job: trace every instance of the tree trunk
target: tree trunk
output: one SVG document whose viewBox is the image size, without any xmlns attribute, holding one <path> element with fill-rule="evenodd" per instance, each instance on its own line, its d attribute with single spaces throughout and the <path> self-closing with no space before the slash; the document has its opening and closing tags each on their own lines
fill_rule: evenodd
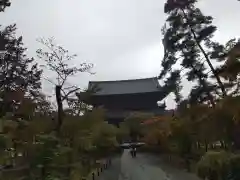
<svg viewBox="0 0 240 180">
<path fill-rule="evenodd" d="M 61 95 L 61 90 L 62 86 L 58 85 L 57 84 L 55 88 L 56 98 L 58 110 L 58 119 L 57 126 L 57 130 L 59 133 L 62 124 L 63 118 L 63 107 Z"/>
<path fill-rule="evenodd" d="M 206 140 L 204 141 L 205 149 L 206 153 L 208 150 L 208 144 Z"/>
<path fill-rule="evenodd" d="M 220 78 L 216 72 L 210 60 L 210 59 L 205 51 L 197 39 L 196 33 L 195 32 L 190 24 L 188 23 L 188 25 L 197 45 L 204 56 L 212 72 L 218 83 L 223 94 L 223 96 L 226 96 L 227 94 L 224 86 Z M 181 9 L 183 13 L 184 17 L 187 20 L 185 21 L 189 22 L 188 18 L 184 10 L 185 9 Z"/>
<path fill-rule="evenodd" d="M 45 165 L 42 165 L 41 170 L 41 179 L 44 180 L 46 179 L 46 169 Z"/>
</svg>

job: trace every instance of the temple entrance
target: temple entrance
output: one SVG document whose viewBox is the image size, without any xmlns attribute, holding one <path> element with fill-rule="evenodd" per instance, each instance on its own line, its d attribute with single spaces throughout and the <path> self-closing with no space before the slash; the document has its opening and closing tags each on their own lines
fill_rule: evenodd
<svg viewBox="0 0 240 180">
<path fill-rule="evenodd" d="M 93 81 L 89 82 L 88 89 L 95 89 L 95 91 L 88 97 L 87 102 L 95 107 L 104 107 L 106 110 L 106 118 L 109 123 L 119 126 L 120 121 L 121 122 L 133 112 L 138 112 L 151 113 L 157 115 L 164 114 L 165 110 L 165 103 L 161 107 L 157 102 L 163 100 L 169 92 L 162 89 L 156 77 L 153 78 L 139 79 L 124 80 L 116 81 Z"/>
</svg>

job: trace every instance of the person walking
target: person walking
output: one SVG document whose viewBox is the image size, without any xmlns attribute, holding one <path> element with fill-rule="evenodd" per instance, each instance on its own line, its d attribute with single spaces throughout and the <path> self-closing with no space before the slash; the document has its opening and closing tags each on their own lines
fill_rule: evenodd
<svg viewBox="0 0 240 180">
<path fill-rule="evenodd" d="M 134 156 L 134 149 L 135 148 L 131 147 L 131 153 L 132 159 Z"/>
<path fill-rule="evenodd" d="M 136 152 L 137 154 L 136 150 L 137 151 L 136 147 L 134 147 L 134 157 L 136 157 Z"/>
</svg>

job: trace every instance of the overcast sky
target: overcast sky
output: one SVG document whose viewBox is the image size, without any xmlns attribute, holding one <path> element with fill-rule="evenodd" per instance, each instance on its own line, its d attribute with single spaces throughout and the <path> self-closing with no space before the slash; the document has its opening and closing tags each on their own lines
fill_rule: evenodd
<svg viewBox="0 0 240 180">
<path fill-rule="evenodd" d="M 71 52 L 78 54 L 75 64 L 85 61 L 93 63 L 95 65 L 94 69 L 95 75 L 80 74 L 74 79 L 74 83 L 86 87 L 89 80 L 114 80 L 153 77 L 159 74 L 161 60 L 163 53 L 161 42 L 162 37 L 160 31 L 161 27 L 164 23 L 166 17 L 163 10 L 165 0 L 12 0 L 12 6 L 6 10 L 6 12 L 0 14 L 0 24 L 5 25 L 13 23 L 17 23 L 18 31 L 18 35 L 23 35 L 24 44 L 28 49 L 29 56 L 36 56 L 36 49 L 42 46 L 35 40 L 40 37 L 54 37 L 58 43 L 62 45 Z M 200 0 L 199 7 L 206 13 L 215 17 L 214 23 L 219 29 L 215 36 L 217 40 L 224 42 L 240 34 L 240 28 L 238 24 L 238 17 L 240 17 L 240 3 L 236 0 Z M 50 93 L 53 91 L 52 85 L 45 81 L 43 84 L 44 91 Z M 169 97 L 166 105 L 170 108 L 174 106 L 173 101 Z M 188 83 L 184 83 L 186 94 L 189 88 Z M 43 76 L 50 76 L 46 74 Z"/>
</svg>

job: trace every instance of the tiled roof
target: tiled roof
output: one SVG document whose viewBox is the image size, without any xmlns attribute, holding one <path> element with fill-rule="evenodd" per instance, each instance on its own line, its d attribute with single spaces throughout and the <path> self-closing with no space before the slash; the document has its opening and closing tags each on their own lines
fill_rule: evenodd
<svg viewBox="0 0 240 180">
<path fill-rule="evenodd" d="M 99 90 L 96 93 L 96 95 L 108 95 L 127 94 L 144 93 L 155 92 L 159 92 L 161 89 L 157 78 L 155 76 L 154 78 L 136 79 L 127 80 L 113 81 L 90 81 L 89 84 L 89 89 L 93 88 L 91 87 L 95 87 Z"/>
</svg>

